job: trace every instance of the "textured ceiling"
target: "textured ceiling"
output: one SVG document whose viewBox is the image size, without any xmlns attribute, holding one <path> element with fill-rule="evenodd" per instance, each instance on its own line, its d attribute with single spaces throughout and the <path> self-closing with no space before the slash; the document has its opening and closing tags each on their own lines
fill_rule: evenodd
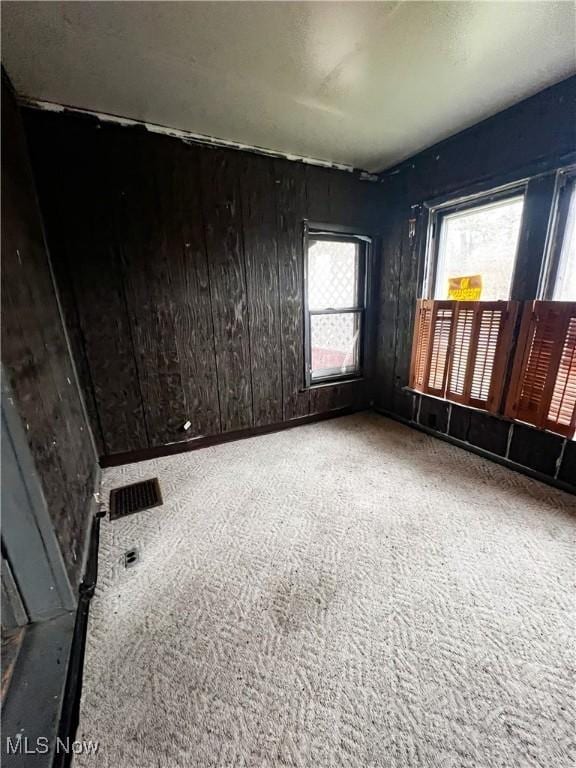
<svg viewBox="0 0 576 768">
<path fill-rule="evenodd" d="M 576 72 L 576 5 L 571 2 L 254 2 L 132 2 L 28 3 L 2 2 L 2 60 L 18 92 L 27 97 L 135 119 L 254 146 L 378 171 Z"/>
</svg>

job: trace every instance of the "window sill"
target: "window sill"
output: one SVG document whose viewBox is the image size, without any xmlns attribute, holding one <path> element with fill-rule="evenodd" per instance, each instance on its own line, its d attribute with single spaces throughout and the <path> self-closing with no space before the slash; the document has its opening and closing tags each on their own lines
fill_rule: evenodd
<svg viewBox="0 0 576 768">
<path fill-rule="evenodd" d="M 358 375 L 356 376 L 349 376 L 341 378 L 336 377 L 328 379 L 324 379 L 313 382 L 301 389 L 300 392 L 304 392 L 315 389 L 319 389 L 339 385 L 343 385 L 357 383 L 365 380 L 364 375 Z"/>
</svg>

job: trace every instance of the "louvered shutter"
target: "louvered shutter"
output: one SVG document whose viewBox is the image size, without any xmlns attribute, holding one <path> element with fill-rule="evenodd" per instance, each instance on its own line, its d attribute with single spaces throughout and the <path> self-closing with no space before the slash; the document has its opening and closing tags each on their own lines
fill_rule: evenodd
<svg viewBox="0 0 576 768">
<path fill-rule="evenodd" d="M 518 302 L 456 302 L 453 339 L 446 393 L 447 399 L 479 408 L 494 411 L 499 410 L 506 369 L 510 352 L 510 345 L 518 308 Z"/>
<path fill-rule="evenodd" d="M 410 375 L 410 387 L 419 390 L 423 388 L 426 377 L 426 373 L 432 316 L 432 309 L 434 302 L 429 300 L 418 300 L 416 306 Z"/>
<path fill-rule="evenodd" d="M 414 389 L 441 397 L 444 396 L 450 348 L 452 337 L 455 302 L 449 301 L 419 300 L 417 306 L 414 329 L 410 382 L 410 386 Z"/>
<path fill-rule="evenodd" d="M 430 343 L 427 377 L 425 381 L 424 392 L 442 397 L 444 396 L 445 390 L 449 356 L 452 338 L 453 326 L 455 312 L 454 307 L 455 302 L 449 301 L 435 301 L 432 316 L 432 327 Z"/>
<path fill-rule="evenodd" d="M 575 432 L 576 386 L 576 302 L 545 302 L 535 301 L 525 306 L 506 408 L 506 416 L 571 437 Z"/>
</svg>

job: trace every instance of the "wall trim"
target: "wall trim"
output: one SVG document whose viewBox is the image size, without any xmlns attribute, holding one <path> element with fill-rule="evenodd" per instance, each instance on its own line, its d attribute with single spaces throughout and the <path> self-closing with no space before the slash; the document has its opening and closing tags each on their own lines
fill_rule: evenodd
<svg viewBox="0 0 576 768">
<path fill-rule="evenodd" d="M 105 468 L 193 451 L 217 445 L 281 431 L 308 424 L 349 415 L 370 409 L 366 406 L 357 407 L 349 406 L 324 412 L 298 417 L 291 420 L 267 425 L 258 426 L 207 436 L 203 436 L 190 440 L 153 447 L 118 453 L 100 457 L 100 467 Z"/>
<path fill-rule="evenodd" d="M 416 422 L 384 409 L 374 407 L 373 410 L 380 415 L 401 423 L 409 427 L 454 445 L 467 451 L 478 455 L 512 470 L 564 491 L 572 495 L 576 495 L 576 488 L 569 484 L 517 463 L 509 459 L 448 435 L 427 427 Z"/>
<path fill-rule="evenodd" d="M 94 556 L 92 552 L 94 533 L 94 521 L 101 516 L 101 503 L 100 492 L 102 476 L 102 470 L 98 462 L 95 466 L 93 489 L 86 512 L 88 523 L 84 538 L 82 554 L 82 565 L 80 571 L 83 575 L 78 589 L 82 589 L 82 585 L 86 580 L 86 574 L 90 569 L 90 558 Z"/>
<path fill-rule="evenodd" d="M 68 661 L 66 680 L 58 729 L 58 737 L 65 743 L 72 743 L 75 739 L 79 722 L 80 703 L 82 691 L 85 653 L 90 603 L 96 588 L 98 573 L 98 561 L 100 526 L 100 520 L 103 515 L 99 511 L 92 519 L 88 548 L 88 555 L 83 573 L 83 578 L 78 590 L 79 597 L 70 651 Z M 61 750 L 55 754 L 54 762 L 50 768 L 69 768 L 72 761 L 72 754 L 67 754 Z"/>
</svg>

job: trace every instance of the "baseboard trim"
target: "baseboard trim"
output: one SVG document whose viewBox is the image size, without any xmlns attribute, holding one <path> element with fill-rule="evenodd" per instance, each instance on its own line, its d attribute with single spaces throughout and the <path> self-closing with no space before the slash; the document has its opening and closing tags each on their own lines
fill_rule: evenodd
<svg viewBox="0 0 576 768">
<path fill-rule="evenodd" d="M 277 432 L 312 423 L 318 422 L 368 410 L 368 406 L 355 407 L 351 406 L 320 413 L 298 417 L 289 421 L 266 425 L 247 428 L 165 445 L 102 456 L 99 461 L 102 468 L 110 467 L 197 450 L 221 444 Z"/>
<path fill-rule="evenodd" d="M 65 687 L 58 731 L 58 736 L 62 743 L 70 744 L 75 740 L 79 721 L 80 702 L 82 690 L 85 652 L 90 602 L 94 593 L 97 581 L 98 571 L 98 559 L 100 524 L 101 515 L 96 515 L 93 519 L 84 576 L 79 588 L 79 598 L 70 653 Z M 67 754 L 64 750 L 56 752 L 52 768 L 69 768 L 72 761 L 72 752 Z"/>
<path fill-rule="evenodd" d="M 568 484 L 508 459 L 444 433 L 439 432 L 389 411 L 374 406 L 373 411 L 384 417 L 389 418 L 397 422 L 451 444 L 499 464 L 507 468 L 561 490 L 574 495 L 576 494 L 576 488 Z"/>
</svg>

